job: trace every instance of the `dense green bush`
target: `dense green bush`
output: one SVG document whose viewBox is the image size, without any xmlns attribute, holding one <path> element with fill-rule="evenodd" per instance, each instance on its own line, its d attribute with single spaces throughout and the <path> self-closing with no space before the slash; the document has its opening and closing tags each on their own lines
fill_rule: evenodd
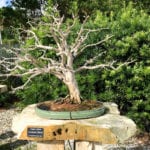
<svg viewBox="0 0 150 150">
<path fill-rule="evenodd" d="M 55 100 L 61 97 L 65 97 L 67 95 L 66 92 L 67 91 L 65 85 L 61 85 L 63 84 L 57 79 L 54 76 L 50 75 L 42 75 L 44 76 L 39 76 L 34 79 L 33 80 L 28 87 L 23 90 L 17 92 L 17 95 L 20 100 L 21 98 L 21 102 L 18 104 L 24 106 L 34 103 L 36 103 L 48 100 Z"/>
<path fill-rule="evenodd" d="M 9 98 L 8 93 L 1 93 L 0 96 L 0 107 L 5 106 L 3 105 L 7 105 L 8 101 L 8 100 L 10 97 Z"/>
<path fill-rule="evenodd" d="M 0 107 L 13 107 L 13 105 L 16 101 L 17 102 L 18 99 L 17 98 L 15 95 L 7 92 L 3 92 L 5 93 L 0 93 Z"/>
<path fill-rule="evenodd" d="M 111 40 L 106 43 L 104 43 L 98 47 L 98 51 L 101 52 L 105 50 L 107 51 L 107 54 L 100 58 L 99 62 L 105 61 L 109 61 L 116 60 L 119 62 L 123 62 L 127 60 L 131 60 L 135 61 L 127 66 L 123 66 L 116 70 L 106 69 L 107 70 L 87 71 L 83 72 L 79 75 L 77 75 L 79 85 L 82 96 L 86 99 L 96 99 L 102 101 L 112 101 L 118 104 L 121 114 L 127 115 L 135 121 L 138 125 L 138 126 L 144 130 L 149 131 L 150 121 L 150 66 L 150 16 L 142 11 L 137 10 L 132 7 L 131 3 L 127 8 L 123 8 L 117 15 L 112 15 L 111 17 L 107 17 L 98 12 L 96 18 L 94 22 L 94 26 L 107 27 L 109 28 L 109 30 L 105 30 L 105 34 L 110 34 L 114 35 Z M 96 40 L 100 39 L 104 34 L 100 33 L 94 36 L 89 40 Z M 87 55 L 95 52 L 95 48 L 92 48 L 92 50 L 87 51 L 82 58 L 79 58 L 80 61 Z"/>
<path fill-rule="evenodd" d="M 97 84 L 103 82 L 103 91 L 97 95 L 99 100 L 108 101 L 113 101 L 118 104 L 122 114 L 125 114 L 129 116 L 142 128 L 149 131 L 148 127 L 150 126 L 150 92 L 149 94 L 150 88 L 150 16 L 143 12 L 144 11 L 139 11 L 133 8 L 131 4 L 127 8 L 123 8 L 116 16 L 111 17 L 108 25 L 110 28 L 111 32 L 114 36 L 110 43 L 104 45 L 108 50 L 108 54 L 105 59 L 109 59 L 113 58 L 121 62 L 127 59 L 135 60 L 136 61 L 127 66 L 124 66 L 117 70 L 106 70 L 101 73 L 98 80 Z M 98 23 L 98 21 L 95 22 Z"/>
</svg>

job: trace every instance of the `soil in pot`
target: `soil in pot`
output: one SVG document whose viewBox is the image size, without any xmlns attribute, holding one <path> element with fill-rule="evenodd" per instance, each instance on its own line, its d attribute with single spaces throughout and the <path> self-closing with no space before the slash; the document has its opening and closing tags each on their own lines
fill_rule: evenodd
<svg viewBox="0 0 150 150">
<path fill-rule="evenodd" d="M 92 100 L 85 100 L 80 104 L 76 104 L 70 103 L 66 101 L 60 102 L 62 101 L 47 101 L 42 103 L 37 106 L 40 109 L 50 111 L 79 111 L 90 110 L 99 108 L 103 106 L 101 102 Z"/>
<path fill-rule="evenodd" d="M 41 103 L 37 105 L 35 111 L 37 115 L 43 118 L 52 119 L 56 119 L 54 120 L 61 119 L 61 120 L 64 119 L 84 119 L 96 117 L 103 115 L 105 111 L 105 109 L 102 103 L 98 101 L 86 100 L 82 101 L 82 103 L 80 104 L 71 103 L 69 100 L 70 99 L 61 99 L 63 100 L 53 101 L 48 101 Z"/>
</svg>

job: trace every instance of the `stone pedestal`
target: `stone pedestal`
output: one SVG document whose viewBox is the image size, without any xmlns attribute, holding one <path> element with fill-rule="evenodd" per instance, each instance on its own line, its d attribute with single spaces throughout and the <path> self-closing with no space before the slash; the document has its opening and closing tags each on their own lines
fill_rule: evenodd
<svg viewBox="0 0 150 150">
<path fill-rule="evenodd" d="M 53 120 L 41 118 L 35 114 L 35 104 L 31 105 L 27 107 L 19 114 L 13 118 L 12 129 L 16 134 L 17 132 L 18 139 L 38 141 L 37 148 L 39 150 L 49 150 L 53 149 L 58 150 L 64 150 L 64 142 L 61 141 L 74 139 L 76 144 L 75 143 L 76 150 L 82 150 L 80 149 L 89 150 L 99 150 L 103 144 L 113 144 L 122 143 L 129 138 L 135 134 L 136 130 L 136 126 L 134 122 L 130 119 L 124 116 L 120 116 L 116 104 L 112 103 L 103 103 L 108 109 L 106 113 L 102 116 L 95 118 L 76 120 Z"/>
</svg>

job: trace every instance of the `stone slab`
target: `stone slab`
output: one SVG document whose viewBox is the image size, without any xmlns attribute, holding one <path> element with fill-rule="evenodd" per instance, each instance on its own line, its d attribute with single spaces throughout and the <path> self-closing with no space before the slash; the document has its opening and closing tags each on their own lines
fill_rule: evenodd
<svg viewBox="0 0 150 150">
<path fill-rule="evenodd" d="M 95 118 L 76 120 L 53 120 L 41 118 L 35 114 L 35 108 L 36 104 L 30 105 L 25 108 L 22 112 L 13 118 L 12 129 L 17 135 L 19 139 L 24 139 L 37 141 L 56 140 L 66 140 L 71 139 L 89 141 L 93 141 L 98 142 L 102 144 L 121 143 L 128 139 L 135 134 L 136 130 L 136 126 L 134 122 L 130 119 L 124 116 L 120 116 L 117 110 L 117 108 L 115 104 L 111 107 L 112 103 L 111 102 L 109 107 L 107 102 L 107 106 L 109 109 L 108 113 L 102 116 Z M 42 128 L 46 131 L 44 131 L 44 136 L 39 138 L 35 137 L 28 137 L 27 132 L 28 128 Z M 66 132 L 70 131 L 69 134 Z M 68 131 L 66 130 L 69 129 Z"/>
</svg>

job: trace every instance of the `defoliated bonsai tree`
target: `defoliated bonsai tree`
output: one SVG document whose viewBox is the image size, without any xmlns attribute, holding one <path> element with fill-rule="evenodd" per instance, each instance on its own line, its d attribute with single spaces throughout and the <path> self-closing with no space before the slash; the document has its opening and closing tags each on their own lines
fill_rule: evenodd
<svg viewBox="0 0 150 150">
<path fill-rule="evenodd" d="M 1 77 L 17 76 L 20 77 L 26 76 L 27 78 L 26 82 L 22 85 L 13 89 L 13 91 L 20 89 L 22 89 L 29 84 L 30 81 L 35 77 L 41 74 L 52 74 L 62 81 L 68 88 L 69 94 L 69 101 L 72 103 L 81 103 L 81 97 L 77 82 L 75 76 L 76 73 L 81 71 L 87 69 L 91 70 L 101 68 L 106 68 L 117 69 L 124 65 L 127 65 L 134 61 L 130 60 L 123 63 L 119 63 L 119 65 L 116 65 L 116 61 L 105 62 L 101 64 L 94 63 L 98 58 L 104 54 L 102 51 L 97 55 L 87 60 L 77 68 L 73 66 L 75 58 L 80 55 L 89 48 L 96 46 L 108 41 L 113 35 L 106 35 L 103 40 L 95 42 L 96 43 L 85 44 L 86 41 L 92 33 L 101 32 L 99 31 L 103 29 L 87 29 L 86 27 L 87 17 L 81 25 L 77 32 L 73 35 L 72 32 L 77 22 L 77 18 L 75 17 L 70 21 L 66 24 L 64 17 L 59 15 L 59 13 L 56 8 L 48 10 L 43 13 L 43 17 L 40 21 L 38 20 L 33 23 L 29 22 L 30 29 L 26 30 L 22 30 L 21 36 L 25 35 L 26 40 L 25 44 L 20 47 L 22 48 L 17 48 L 7 49 L 7 52 L 10 53 L 11 57 L 1 57 L 0 61 L 0 65 L 6 70 L 6 73 L 0 74 Z M 72 38 L 74 40 L 68 40 L 68 38 Z M 70 36 L 74 36 L 73 38 Z"/>
</svg>

